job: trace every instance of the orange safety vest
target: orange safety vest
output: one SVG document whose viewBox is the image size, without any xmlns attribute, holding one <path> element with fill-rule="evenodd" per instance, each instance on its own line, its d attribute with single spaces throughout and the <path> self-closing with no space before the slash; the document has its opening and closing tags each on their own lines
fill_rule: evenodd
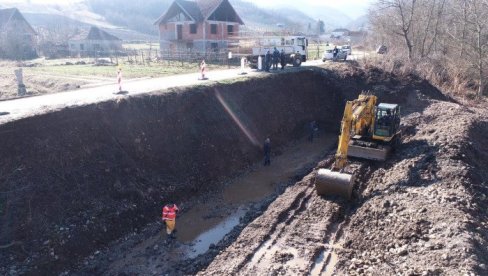
<svg viewBox="0 0 488 276">
<path fill-rule="evenodd" d="M 162 214 L 162 219 L 165 220 L 175 220 L 176 216 L 176 212 L 179 210 L 175 203 L 174 205 L 173 203 L 172 207 L 171 205 L 167 205 L 163 207 Z"/>
</svg>

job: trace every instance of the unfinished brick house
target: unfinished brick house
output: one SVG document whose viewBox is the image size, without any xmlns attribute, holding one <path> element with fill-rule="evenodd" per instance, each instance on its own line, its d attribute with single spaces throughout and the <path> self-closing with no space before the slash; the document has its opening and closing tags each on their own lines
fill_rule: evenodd
<svg viewBox="0 0 488 276">
<path fill-rule="evenodd" d="M 197 0 L 193 1 L 181 0 L 175 0 L 168 9 L 155 23 L 159 28 L 160 40 L 160 47 L 161 51 L 174 50 L 189 50 L 200 53 L 214 52 L 228 47 L 230 41 L 238 35 L 239 31 L 239 26 L 244 24 L 239 16 L 231 5 L 228 0 Z"/>
</svg>

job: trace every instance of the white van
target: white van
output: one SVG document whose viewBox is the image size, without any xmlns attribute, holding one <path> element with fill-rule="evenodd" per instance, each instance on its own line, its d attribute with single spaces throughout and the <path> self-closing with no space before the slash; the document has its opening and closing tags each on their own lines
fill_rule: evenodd
<svg viewBox="0 0 488 276">
<path fill-rule="evenodd" d="M 324 62 L 327 60 L 333 60 L 333 49 L 326 49 L 323 54 L 322 59 L 323 63 Z M 344 60 L 344 62 L 347 58 L 348 53 L 341 50 L 343 49 L 339 49 L 336 59 L 337 60 Z"/>
<path fill-rule="evenodd" d="M 349 45 L 343 45 L 342 47 L 341 45 L 341 50 L 347 53 L 347 55 L 351 55 L 352 51 L 351 46 Z"/>
</svg>

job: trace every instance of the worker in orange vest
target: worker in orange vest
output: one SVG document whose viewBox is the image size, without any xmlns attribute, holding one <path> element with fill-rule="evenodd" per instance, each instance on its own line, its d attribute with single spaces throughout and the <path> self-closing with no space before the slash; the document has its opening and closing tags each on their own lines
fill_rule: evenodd
<svg viewBox="0 0 488 276">
<path fill-rule="evenodd" d="M 162 214 L 162 219 L 164 223 L 165 221 L 166 226 L 166 230 L 169 238 L 170 237 L 171 237 L 175 227 L 176 214 L 179 210 L 176 204 L 168 204 L 163 207 Z"/>
</svg>

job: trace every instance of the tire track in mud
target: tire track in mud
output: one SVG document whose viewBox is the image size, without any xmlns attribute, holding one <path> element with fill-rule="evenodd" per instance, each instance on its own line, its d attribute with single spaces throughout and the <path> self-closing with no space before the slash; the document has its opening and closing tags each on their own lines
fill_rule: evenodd
<svg viewBox="0 0 488 276">
<path fill-rule="evenodd" d="M 291 224 L 293 224 L 295 217 L 299 215 L 305 210 L 307 203 L 310 199 L 312 195 L 310 189 L 300 195 L 294 203 L 299 202 L 298 206 L 292 206 L 290 211 L 286 212 L 287 216 L 281 223 L 279 220 L 275 227 L 277 229 L 269 231 L 271 234 L 267 240 L 261 243 L 261 244 L 253 254 L 253 256 L 251 260 L 243 265 L 250 267 L 258 266 L 258 265 L 267 261 L 269 262 L 271 257 L 269 252 L 276 253 L 279 246 L 281 239 L 286 238 L 286 232 Z"/>
<path fill-rule="evenodd" d="M 336 200 L 319 196 L 315 192 L 313 181 L 315 174 L 315 170 L 295 185 L 287 189 L 284 195 L 271 204 L 266 212 L 245 228 L 235 243 L 217 256 L 207 269 L 200 271 L 198 275 L 225 274 L 257 275 L 283 273 L 290 274 L 310 274 L 318 267 L 320 272 L 332 265 L 332 249 L 337 247 L 337 241 L 341 235 L 341 225 L 344 213 L 344 201 L 340 199 Z M 321 253 L 325 256 L 324 260 L 319 260 Z"/>
<path fill-rule="evenodd" d="M 317 168 L 328 167 L 333 160 L 331 157 L 318 164 L 315 170 L 303 178 L 303 180 L 288 188 L 283 195 L 273 202 L 263 214 L 245 228 L 235 243 L 220 253 L 208 267 L 197 274 L 202 275 L 224 274 L 253 275 L 289 274 L 310 275 L 333 275 L 340 255 L 345 250 L 342 246 L 343 242 L 343 234 L 349 226 L 349 218 L 361 204 L 334 197 L 324 197 L 317 195 L 314 186 L 314 181 Z M 355 194 L 359 195 L 364 188 L 364 179 L 369 177 L 376 167 L 368 162 L 351 161 L 350 168 L 354 170 L 358 176 L 355 185 Z"/>
</svg>

